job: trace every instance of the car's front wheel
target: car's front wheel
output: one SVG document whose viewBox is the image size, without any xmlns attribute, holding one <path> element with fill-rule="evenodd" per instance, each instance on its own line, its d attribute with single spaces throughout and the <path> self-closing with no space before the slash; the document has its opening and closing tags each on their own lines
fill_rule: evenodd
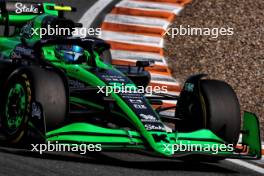
<svg viewBox="0 0 264 176">
<path fill-rule="evenodd" d="M 2 103 L 1 106 L 1 124 L 4 132 L 11 143 L 15 143 L 19 141 L 24 136 L 25 132 L 26 124 L 28 120 L 31 108 L 30 105 L 32 101 L 32 92 L 30 80 L 28 78 L 26 74 L 22 74 L 16 73 L 9 77 L 9 78 L 4 86 L 3 97 Z"/>
<path fill-rule="evenodd" d="M 232 144 L 236 144 L 238 140 L 240 132 L 241 120 L 240 111 L 240 107 L 238 99 L 234 91 L 231 86 L 226 83 L 222 81 L 214 80 L 201 80 L 201 88 L 203 99 L 205 104 L 206 116 L 206 120 L 205 125 L 216 134 L 227 142 Z"/>
<path fill-rule="evenodd" d="M 180 119 L 175 125 L 178 131 L 193 131 L 206 128 L 209 129 L 222 139 L 229 143 L 233 144 L 237 143 L 239 137 L 241 120 L 240 113 L 240 107 L 237 96 L 231 86 L 226 83 L 222 81 L 216 80 L 200 80 L 196 84 L 192 82 L 187 82 L 182 92 L 181 93 L 179 101 L 177 102 L 176 113 L 176 117 Z"/>
</svg>

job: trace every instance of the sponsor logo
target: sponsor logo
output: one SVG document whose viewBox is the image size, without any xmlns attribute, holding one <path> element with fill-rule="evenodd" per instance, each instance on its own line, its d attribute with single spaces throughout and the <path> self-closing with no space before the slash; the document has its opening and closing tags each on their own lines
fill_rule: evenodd
<svg viewBox="0 0 264 176">
<path fill-rule="evenodd" d="M 190 83 L 185 83 L 184 89 L 189 92 L 193 92 L 194 88 L 194 84 Z"/>
<path fill-rule="evenodd" d="M 147 130 L 153 130 L 166 131 L 165 127 L 164 127 L 160 125 L 158 125 L 146 124 L 145 127 Z"/>
<path fill-rule="evenodd" d="M 33 5 L 31 4 L 27 6 L 27 5 L 20 2 L 19 2 L 15 4 L 16 10 L 14 11 L 18 14 L 25 13 L 35 13 L 35 14 L 39 13 L 39 9 Z"/>
<path fill-rule="evenodd" d="M 144 105 L 134 104 L 134 106 L 133 104 L 134 108 L 139 109 L 146 109 L 148 108 Z"/>
<path fill-rule="evenodd" d="M 15 48 L 16 51 L 23 54 L 24 55 L 32 55 L 33 51 L 33 50 L 18 46 Z"/>
<path fill-rule="evenodd" d="M 154 116 L 147 114 L 149 115 L 143 114 L 138 115 L 142 118 L 141 121 L 144 122 L 157 122 L 160 120 L 157 120 Z"/>
<path fill-rule="evenodd" d="M 32 110 L 31 115 L 32 117 L 36 117 L 37 119 L 41 119 L 42 113 L 41 108 L 39 104 L 35 102 L 33 102 L 32 104 L 32 108 L 31 112 Z"/>
<path fill-rule="evenodd" d="M 85 85 L 77 80 L 69 80 L 69 87 L 72 88 L 85 88 Z"/>
<path fill-rule="evenodd" d="M 143 103 L 142 100 L 136 100 L 130 99 L 128 100 L 132 103 L 138 104 L 142 104 Z"/>
</svg>

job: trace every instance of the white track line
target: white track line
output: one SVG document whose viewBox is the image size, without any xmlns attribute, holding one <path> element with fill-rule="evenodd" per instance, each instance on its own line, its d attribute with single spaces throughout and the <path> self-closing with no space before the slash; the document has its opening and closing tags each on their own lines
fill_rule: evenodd
<svg viewBox="0 0 264 176">
<path fill-rule="evenodd" d="M 171 5 L 166 4 L 162 3 L 150 2 L 134 1 L 126 0 L 127 1 L 122 1 L 115 6 L 118 7 L 122 7 L 134 9 L 150 10 L 153 11 L 161 11 L 170 12 L 175 14 L 179 14 L 179 13 L 182 9 L 182 7 L 180 6 L 171 4 Z"/>
<path fill-rule="evenodd" d="M 106 6 L 112 2 L 114 0 L 98 0 L 92 7 L 88 8 L 88 9 L 83 15 L 80 19 L 79 22 L 83 24 L 83 27 L 88 28 L 89 28 L 94 21 L 98 16 L 103 9 L 107 7 Z"/>
<path fill-rule="evenodd" d="M 170 91 L 168 91 L 165 93 L 173 96 L 179 96 L 180 94 L 180 92 Z M 165 103 L 171 103 L 169 101 L 173 102 L 170 104 L 174 104 L 178 101 L 174 100 L 161 100 Z M 147 97 L 150 97 L 154 95 L 146 94 L 144 95 Z"/>
<path fill-rule="evenodd" d="M 177 101 L 175 100 L 162 100 L 164 104 L 165 103 L 172 104 L 172 105 L 176 105 L 177 103 Z"/>
<path fill-rule="evenodd" d="M 117 50 L 111 50 L 111 52 L 113 60 L 119 60 L 130 61 L 134 61 L 136 62 L 137 60 L 146 61 L 152 60 L 155 61 L 155 64 L 160 65 L 167 65 L 166 60 L 164 57 L 159 54 L 144 52 L 135 52 L 131 51 Z"/>
<path fill-rule="evenodd" d="M 108 41 L 113 41 L 117 42 L 133 44 L 147 46 L 162 48 L 163 46 L 163 38 L 159 37 L 147 36 L 146 35 L 134 34 L 123 32 L 115 32 L 111 31 L 103 30 L 100 37 L 101 38 Z"/>
<path fill-rule="evenodd" d="M 168 91 L 167 94 L 177 96 L 181 95 L 180 94 L 180 92 L 170 91 Z M 167 100 L 162 100 L 165 101 Z"/>
<path fill-rule="evenodd" d="M 112 58 L 113 61 L 122 61 L 132 63 L 136 63 L 138 61 L 148 61 L 152 59 L 130 59 L 116 58 Z M 159 61 L 155 61 L 154 67 L 157 66 L 165 66 L 163 67 L 167 66 L 167 64 L 163 64 L 165 63 Z"/>
<path fill-rule="evenodd" d="M 104 22 L 106 22 L 118 24 L 133 25 L 145 27 L 151 27 L 160 28 L 164 30 L 166 30 L 170 24 L 169 21 L 163 19 L 150 17 L 143 17 L 137 16 L 123 15 L 110 14 L 106 15 Z"/>
<path fill-rule="evenodd" d="M 155 81 L 151 79 L 150 83 L 161 84 L 159 85 L 170 86 L 168 85 L 175 86 L 180 86 L 179 83 L 175 82 L 159 81 Z"/>
<path fill-rule="evenodd" d="M 252 164 L 245 161 L 240 160 L 236 159 L 225 159 L 228 161 L 233 163 L 247 168 L 255 171 L 259 173 L 264 174 L 264 169 L 258 166 Z"/>
<path fill-rule="evenodd" d="M 175 117 L 175 110 L 165 110 L 167 111 L 162 111 L 158 114 L 171 117 Z M 174 106 L 173 104 L 172 106 Z"/>
<path fill-rule="evenodd" d="M 176 79 L 170 76 L 163 75 L 152 73 L 151 72 L 151 77 L 152 81 L 164 81 L 172 83 L 176 84 L 175 83 L 177 82 Z"/>
</svg>

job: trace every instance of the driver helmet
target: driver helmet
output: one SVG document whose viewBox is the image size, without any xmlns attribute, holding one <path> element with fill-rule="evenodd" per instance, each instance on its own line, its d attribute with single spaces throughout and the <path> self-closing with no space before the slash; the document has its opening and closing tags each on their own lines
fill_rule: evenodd
<svg viewBox="0 0 264 176">
<path fill-rule="evenodd" d="M 84 49 L 81 47 L 77 45 L 57 45 L 55 49 L 55 53 L 57 58 L 64 60 L 65 62 L 69 62 L 72 63 L 77 62 L 80 58 L 80 57 L 84 55 Z"/>
</svg>

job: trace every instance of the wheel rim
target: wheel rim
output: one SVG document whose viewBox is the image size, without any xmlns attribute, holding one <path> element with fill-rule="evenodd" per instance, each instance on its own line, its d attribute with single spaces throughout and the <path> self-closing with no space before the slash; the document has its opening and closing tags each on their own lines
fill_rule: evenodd
<svg viewBox="0 0 264 176">
<path fill-rule="evenodd" d="M 13 86 L 10 89 L 8 93 L 6 106 L 5 107 L 5 114 L 7 121 L 7 126 L 10 132 L 12 133 L 16 131 L 20 126 L 22 123 L 26 110 L 26 96 L 25 91 L 22 85 L 17 83 Z"/>
</svg>

